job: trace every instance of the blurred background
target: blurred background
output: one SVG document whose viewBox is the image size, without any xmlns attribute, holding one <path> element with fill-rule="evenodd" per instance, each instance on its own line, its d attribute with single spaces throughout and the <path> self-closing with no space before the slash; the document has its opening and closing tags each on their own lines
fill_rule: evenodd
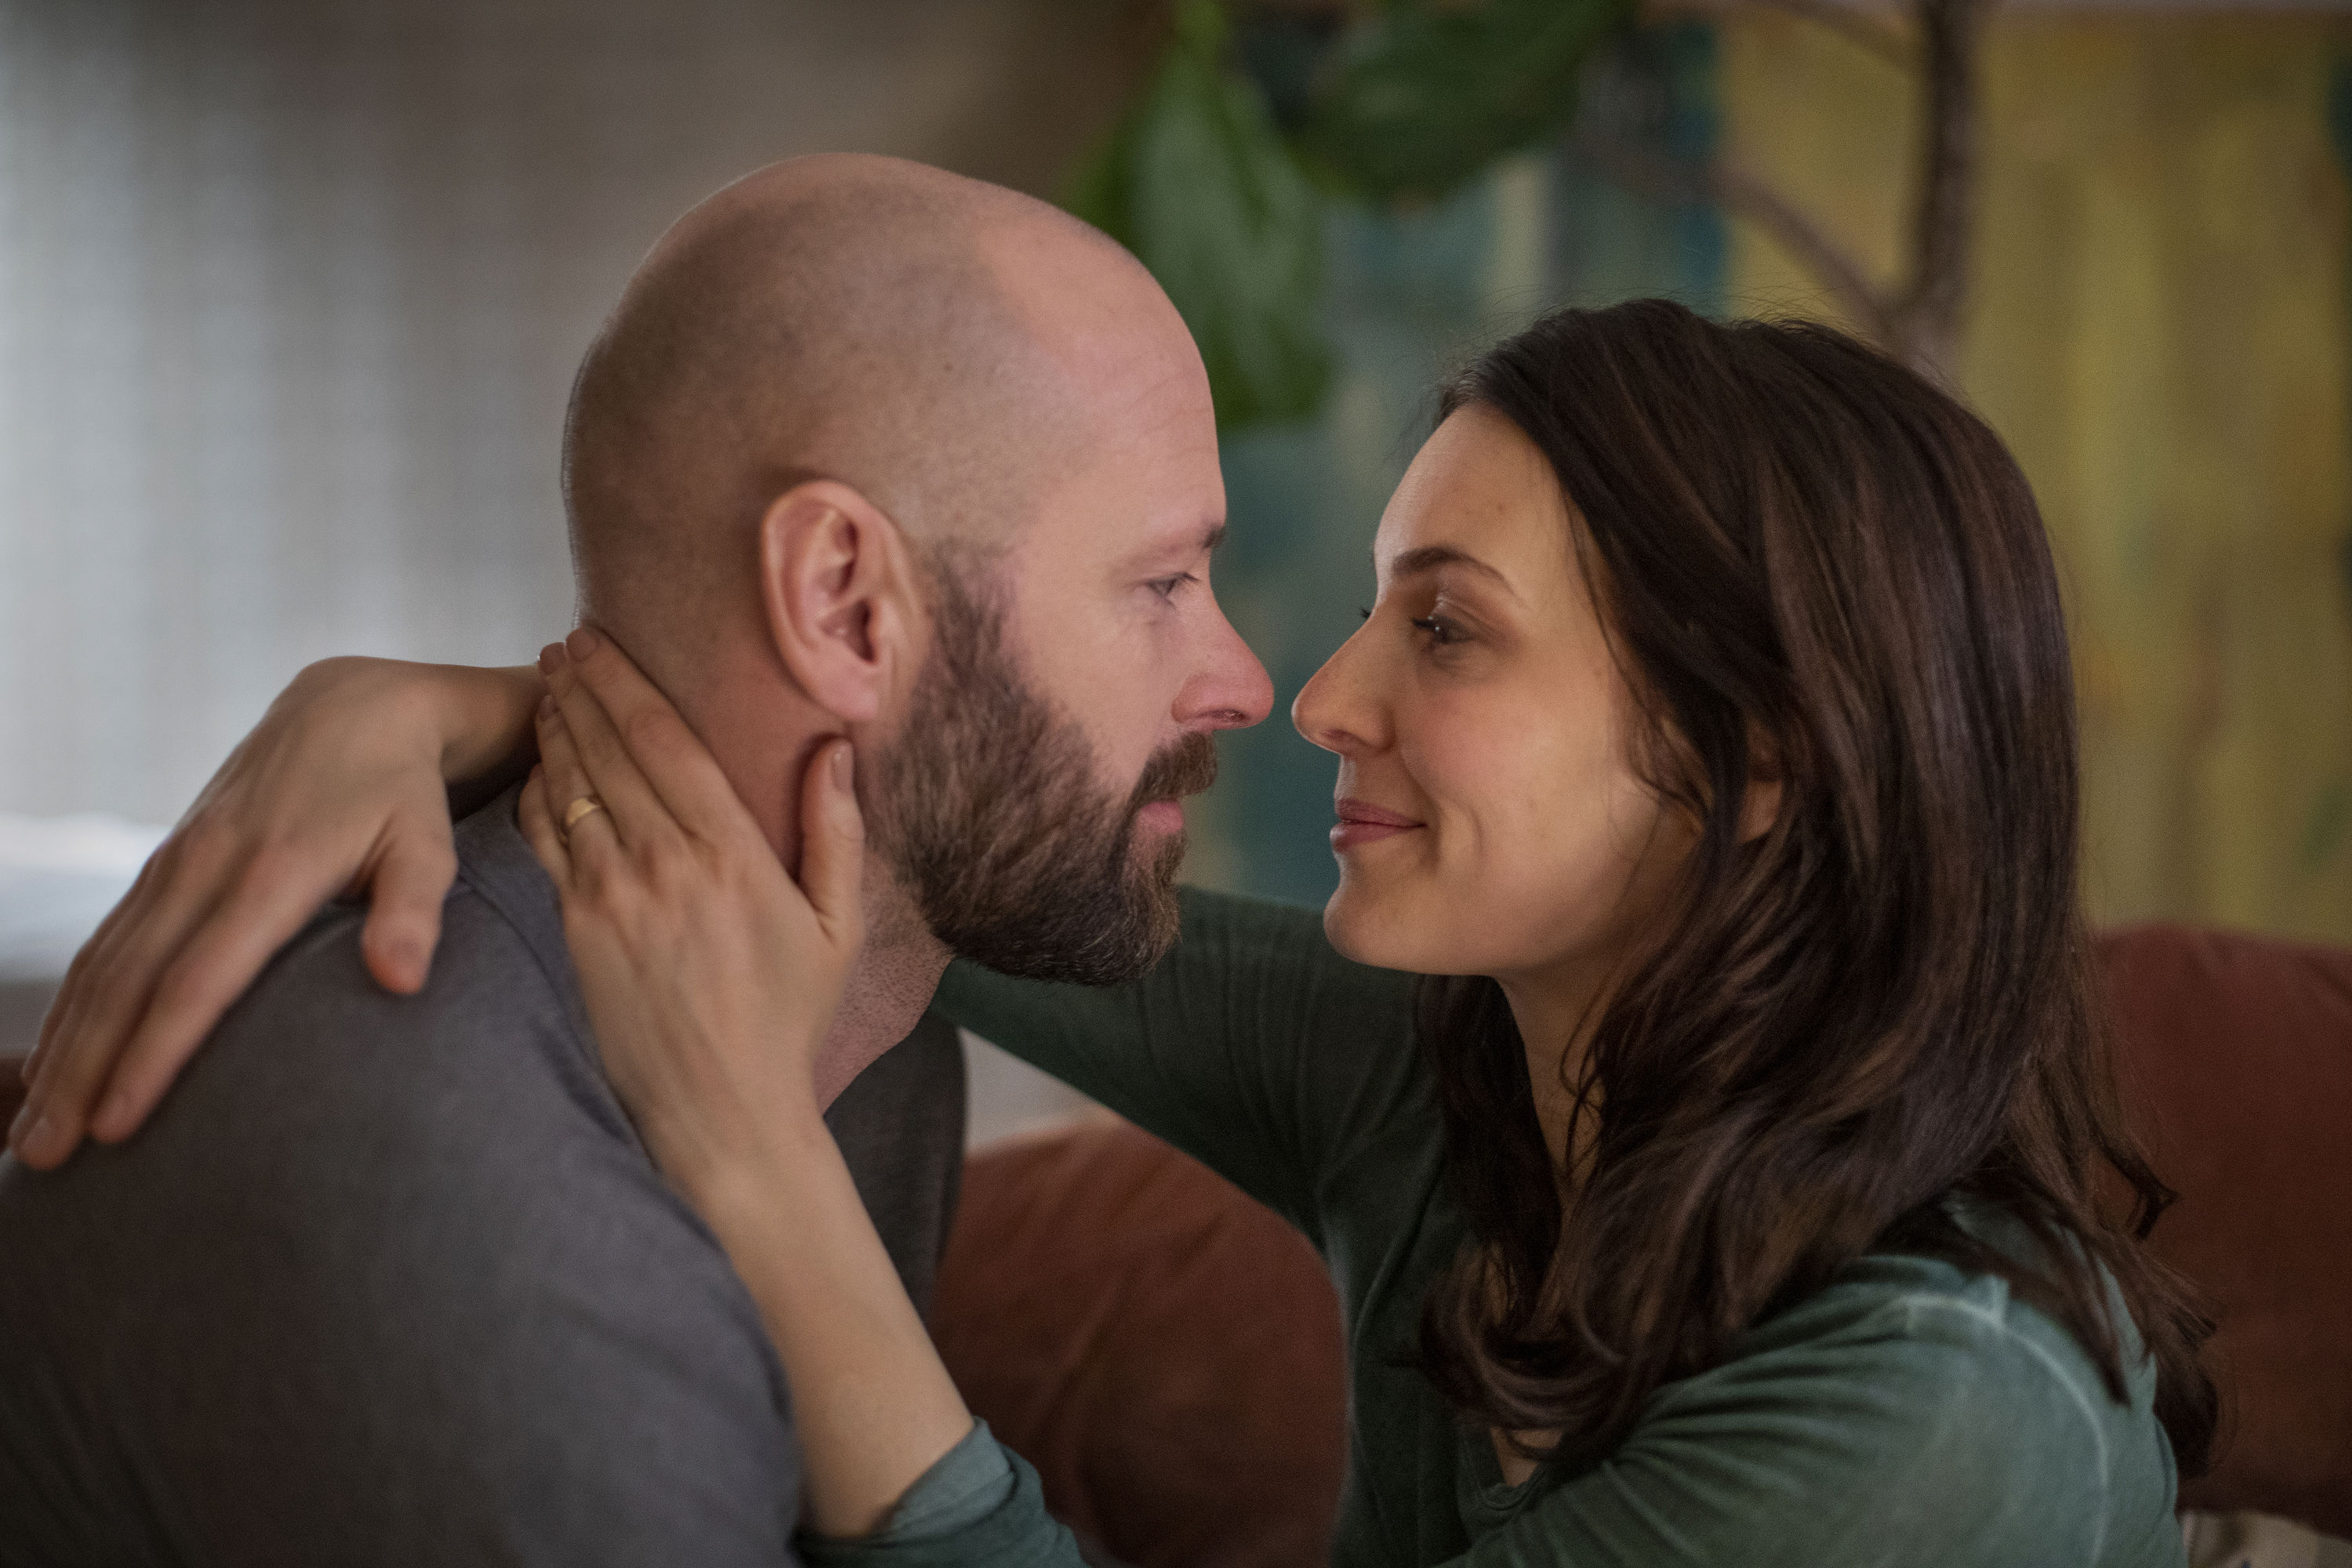
<svg viewBox="0 0 2352 1568">
<path fill-rule="evenodd" d="M 1234 739 L 1195 838 L 1194 880 L 1318 902 L 1330 887 L 1328 765 L 1278 714 L 1369 600 L 1370 530 L 1429 419 L 1433 379 L 1544 307 L 1664 293 L 1707 312 L 1826 315 L 1951 378 L 2009 440 L 2038 489 L 2065 574 L 2082 692 L 2093 912 L 2107 923 L 2165 917 L 2352 942 L 2352 17 L 2340 4 L 1728 1 L 1685 7 L 1570 0 L 0 0 L 0 870 L 2 965 L 32 973 L 71 950 L 74 900 L 122 875 L 303 663 L 335 652 L 518 663 L 570 624 L 571 589 L 556 485 L 560 418 L 574 363 L 640 255 L 673 216 L 725 181 L 771 159 L 832 148 L 897 153 L 1066 202 L 1133 246 L 1187 312 L 1216 380 L 1234 528 L 1218 590 L 1276 679 L 1277 718 Z"/>
</svg>

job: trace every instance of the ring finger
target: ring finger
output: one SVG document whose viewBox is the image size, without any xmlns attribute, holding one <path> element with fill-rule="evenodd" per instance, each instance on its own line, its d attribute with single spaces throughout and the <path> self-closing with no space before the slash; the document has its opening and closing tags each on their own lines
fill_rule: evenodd
<svg viewBox="0 0 2352 1568">
<path fill-rule="evenodd" d="M 543 799 L 551 817 L 567 845 L 576 853 L 601 842 L 621 843 L 618 820 L 598 795 L 581 762 L 578 749 L 560 711 L 543 699 L 537 720 L 541 762 Z"/>
</svg>

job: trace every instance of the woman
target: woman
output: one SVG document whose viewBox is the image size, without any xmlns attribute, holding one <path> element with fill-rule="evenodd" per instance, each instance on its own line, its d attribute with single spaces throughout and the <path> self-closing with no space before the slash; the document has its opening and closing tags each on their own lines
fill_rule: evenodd
<svg viewBox="0 0 2352 1568">
<path fill-rule="evenodd" d="M 939 1005 L 1203 1159 L 1300 1226 L 1330 1263 L 1350 1327 L 1353 1479 L 1335 1551 L 1343 1563 L 2175 1563 L 2174 1468 L 2200 1468 L 2214 1418 L 2194 1313 L 2138 1244 L 2166 1196 L 2120 1129 L 2095 1022 L 2075 875 L 2076 763 L 2067 655 L 2048 547 L 2028 488 L 1989 429 L 1917 377 L 1826 328 L 1706 322 L 1670 304 L 1557 313 L 1494 349 L 1457 379 L 1375 538 L 1379 601 L 1295 705 L 1300 731 L 1339 757 L 1341 884 L 1323 917 L 1193 895 L 1175 952 L 1136 985 L 1095 993 L 952 970 Z M 817 1526 L 866 1542 L 813 1550 L 842 1561 L 1045 1556 L 1056 1538 L 929 1355 L 813 1118 L 805 1072 L 777 1068 L 773 1039 L 821 1037 L 826 998 L 756 992 L 760 933 L 785 925 L 837 971 L 853 936 L 855 811 L 827 757 L 811 778 L 806 902 L 782 876 L 642 886 L 592 818 L 567 844 L 555 816 L 594 793 L 631 839 L 740 810 L 683 754 L 613 762 L 599 691 L 561 671 L 523 819 L 560 888 L 602 1048 L 658 1161 L 709 1219 L 763 1307 L 801 1402 L 841 1376 L 884 1379 L 884 1414 L 803 1433 Z M 833 1196 L 820 1221 L 779 1230 L 749 1196 L 787 1181 Z M 662 982 L 699 963 L 727 996 L 702 1016 Z M 712 942 L 711 900 L 732 899 L 740 943 Z"/>
</svg>

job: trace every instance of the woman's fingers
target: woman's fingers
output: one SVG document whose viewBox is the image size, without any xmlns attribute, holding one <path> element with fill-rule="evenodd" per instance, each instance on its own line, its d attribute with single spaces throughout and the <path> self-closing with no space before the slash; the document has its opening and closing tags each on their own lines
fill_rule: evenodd
<svg viewBox="0 0 2352 1568">
<path fill-rule="evenodd" d="M 142 901 L 149 886 L 142 874 L 121 901 L 117 903 L 76 952 L 43 1020 L 34 1050 L 25 1058 L 21 1069 L 22 1081 L 30 1089 L 57 1050 L 72 1016 L 88 989 L 89 973 L 99 952 L 113 941 L 115 934 Z"/>
<path fill-rule="evenodd" d="M 862 938 L 861 892 L 864 859 L 863 823 L 854 790 L 854 747 L 844 738 L 820 747 L 803 778 L 801 802 L 802 842 L 799 884 L 828 938 L 837 944 L 853 944 Z"/>
<path fill-rule="evenodd" d="M 90 1135 L 106 1142 L 121 1142 L 142 1124 L 213 1026 L 274 953 L 309 922 L 327 895 L 274 877 L 258 861 L 179 943 L 163 968 L 109 1068 L 88 1090 L 98 1103 L 87 1124 Z M 89 1038 L 103 1038 L 103 1030 L 92 1029 Z M 439 885 L 446 889 L 455 867 Z"/>
<path fill-rule="evenodd" d="M 615 779 L 602 787 L 585 769 L 571 726 L 551 700 L 539 713 L 541 788 L 550 818 L 572 852 L 576 869 L 599 847 L 633 847 L 650 837 L 666 816 L 640 782 L 634 798 L 627 781 Z M 602 803 L 583 810 L 582 802 Z"/>
<path fill-rule="evenodd" d="M 570 888 L 572 865 L 569 847 L 558 828 L 549 801 L 543 763 L 534 767 L 518 798 L 518 823 L 541 865 L 560 890 Z"/>
<path fill-rule="evenodd" d="M 431 956 L 438 942 L 444 902 L 458 871 L 455 844 L 445 816 L 436 813 L 430 821 L 410 825 L 394 818 L 372 878 L 362 872 L 369 886 L 371 903 L 361 938 L 362 959 L 376 983 L 397 994 L 411 994 L 422 988 L 428 975 Z"/>
<path fill-rule="evenodd" d="M 592 771 L 601 774 L 603 749 L 609 746 L 629 758 L 685 832 L 706 843 L 725 843 L 750 821 L 722 769 L 669 702 L 610 638 L 584 626 L 573 632 L 548 664 L 551 689 L 556 690 Z"/>
<path fill-rule="evenodd" d="M 216 865 L 208 844 L 163 848 L 152 858 L 122 906 L 76 959 L 76 972 L 46 1020 L 43 1047 L 24 1106 L 11 1131 L 10 1145 L 21 1162 L 35 1169 L 51 1169 L 68 1158 L 84 1135 L 91 1110 L 154 993 L 159 976 L 195 928 L 217 905 L 229 871 Z"/>
<path fill-rule="evenodd" d="M 439 765 L 446 760 L 510 752 L 516 687 L 537 681 L 523 671 L 452 673 L 374 660 L 333 659 L 308 668 L 236 751 L 72 964 L 29 1067 L 27 1106 L 11 1137 L 26 1164 L 49 1168 L 72 1152 L 103 1093 L 99 1132 L 126 1136 L 270 954 L 337 893 L 365 892 L 373 905 L 362 944 L 371 973 L 394 991 L 417 988 L 438 935 L 441 900 L 457 868 Z M 486 680 L 499 700 L 482 700 Z"/>
<path fill-rule="evenodd" d="M 319 863 L 304 874 L 300 857 L 256 849 L 223 896 L 193 922 L 155 921 L 165 963 L 135 1016 L 122 1025 L 121 1048 L 85 1091 L 99 1102 L 87 1125 L 92 1137 L 116 1142 L 135 1132 L 218 1019 L 276 952 L 303 928 L 335 889 Z M 376 981 L 403 994 L 421 988 L 438 934 L 442 902 L 457 871 L 451 826 L 430 794 L 420 809 L 392 813 L 380 835 L 380 846 L 353 879 L 370 890 L 371 910 L 362 936 L 362 955 Z M 94 1054 L 116 1025 L 111 1017 L 93 1016 L 85 1025 L 66 1021 Z M 119 959 L 100 965 L 100 973 L 128 965 Z"/>
<path fill-rule="evenodd" d="M 540 722 L 542 753 L 551 783 L 550 800 L 561 826 L 576 800 L 590 795 L 602 801 L 620 843 L 637 850 L 678 834 L 676 819 L 614 733 L 601 705 L 576 681 L 565 678 L 560 667 L 551 678 L 551 700 L 542 707 Z"/>
</svg>

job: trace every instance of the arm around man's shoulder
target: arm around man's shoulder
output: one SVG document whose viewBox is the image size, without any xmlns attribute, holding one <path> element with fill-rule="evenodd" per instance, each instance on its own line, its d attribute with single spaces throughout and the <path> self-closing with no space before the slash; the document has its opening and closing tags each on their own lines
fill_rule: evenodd
<svg viewBox="0 0 2352 1568">
<path fill-rule="evenodd" d="M 786 1561 L 799 1500 L 782 1381 L 753 1307 L 718 1247 L 648 1164 L 612 1100 L 542 957 L 485 900 L 459 887 L 430 984 L 415 998 L 381 993 L 359 968 L 356 916 L 331 915 L 313 925 L 224 1023 L 146 1131 L 124 1147 L 89 1151 L 61 1173 L 0 1176 L 0 1502 L 37 1509 L 42 1527 L 25 1541 L 142 1542 L 128 1561 L 753 1563 Z"/>
<path fill-rule="evenodd" d="M 1320 1240 L 1326 1188 L 1342 1170 L 1371 1163 L 1390 1170 L 1398 1135 L 1415 1165 L 1433 1148 L 1433 1111 L 1413 1044 L 1412 977 L 1351 963 L 1330 947 L 1317 910 L 1257 899 L 1183 889 L 1179 941 L 1150 973 L 1122 986 L 1097 987 L 1010 979 L 961 961 L 950 966 L 934 1005 L 949 1017 L 1067 1082 L 1200 1160 Z"/>
</svg>

